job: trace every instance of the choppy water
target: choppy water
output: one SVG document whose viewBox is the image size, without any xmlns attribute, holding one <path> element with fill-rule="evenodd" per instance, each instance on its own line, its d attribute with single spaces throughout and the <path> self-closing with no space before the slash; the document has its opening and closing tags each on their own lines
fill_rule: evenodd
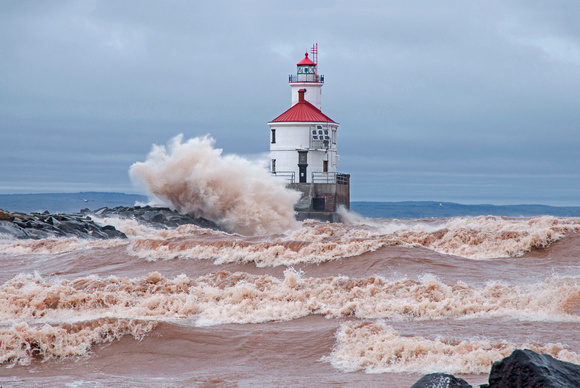
<svg viewBox="0 0 580 388">
<path fill-rule="evenodd" d="M 68 239 L 29 241 L 0 239 L 0 386 L 233 386 L 408 386 L 430 371 L 454 373 L 474 385 L 486 382 L 490 364 L 510 354 L 515 348 L 528 348 L 579 364 L 580 360 L 580 218 L 537 217 L 533 218 L 463 217 L 429 220 L 365 219 L 351 216 L 349 224 L 329 224 L 307 221 L 284 233 L 248 237 L 189 226 L 160 231 L 125 220 L 103 219 L 131 237 L 127 240 L 91 241 Z"/>
</svg>

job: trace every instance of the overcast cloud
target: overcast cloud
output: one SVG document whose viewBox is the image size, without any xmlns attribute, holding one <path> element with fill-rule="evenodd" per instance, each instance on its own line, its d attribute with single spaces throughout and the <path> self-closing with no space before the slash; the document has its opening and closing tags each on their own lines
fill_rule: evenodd
<svg viewBox="0 0 580 388">
<path fill-rule="evenodd" d="M 288 108 L 291 100 L 287 77 L 315 41 L 319 44 L 319 72 L 325 75 L 321 110 L 339 123 L 339 170 L 352 174 L 352 200 L 428 200 L 470 203 L 535 203 L 580 205 L 580 1 L 318 1 L 309 3 L 265 1 L 41 1 L 0 0 L 0 193 L 103 191 L 136 192 L 127 173 L 132 163 L 144 160 L 153 143 L 162 144 L 182 132 L 186 138 L 210 134 L 224 152 L 256 157 L 269 151 L 269 122 Z"/>
</svg>

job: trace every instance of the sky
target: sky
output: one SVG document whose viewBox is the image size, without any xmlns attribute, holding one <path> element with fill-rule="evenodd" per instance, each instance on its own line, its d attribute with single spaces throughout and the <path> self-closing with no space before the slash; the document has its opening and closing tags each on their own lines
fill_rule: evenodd
<svg viewBox="0 0 580 388">
<path fill-rule="evenodd" d="M 325 76 L 321 110 L 339 124 L 339 171 L 351 174 L 351 201 L 449 201 L 463 203 L 580 205 L 580 1 L 495 0 L 319 1 L 305 3 L 274 1 L 196 1 L 98 0 L 42 1 L 0 0 L 0 194 L 95 191 L 142 193 L 131 181 L 128 172 L 132 163 L 144 161 L 154 144 L 164 145 L 180 133 L 187 139 L 209 134 L 225 154 L 238 154 L 253 160 L 266 159 L 269 148 L 269 122 L 291 106 L 288 78 L 314 42 L 319 44 L 319 73 Z"/>
</svg>

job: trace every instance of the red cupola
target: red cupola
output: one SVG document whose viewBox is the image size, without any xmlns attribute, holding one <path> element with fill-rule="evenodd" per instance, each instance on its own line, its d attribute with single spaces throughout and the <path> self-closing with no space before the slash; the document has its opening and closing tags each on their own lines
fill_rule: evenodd
<svg viewBox="0 0 580 388">
<path fill-rule="evenodd" d="M 299 66 L 305 66 L 303 65 L 310 66 L 316 66 L 316 63 L 315 63 L 311 60 L 308 58 L 308 53 L 305 53 L 305 58 L 296 65 Z"/>
</svg>

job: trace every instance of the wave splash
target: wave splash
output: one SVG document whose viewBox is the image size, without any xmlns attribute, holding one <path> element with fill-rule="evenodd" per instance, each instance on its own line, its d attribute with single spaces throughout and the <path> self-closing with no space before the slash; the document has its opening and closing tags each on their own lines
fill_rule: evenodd
<svg viewBox="0 0 580 388">
<path fill-rule="evenodd" d="M 0 365 L 29 364 L 33 358 L 46 359 L 86 355 L 93 345 L 112 341 L 129 334 L 139 340 L 163 321 L 189 322 L 201 326 L 232 323 L 247 324 L 275 321 L 288 321 L 312 315 L 340 318 L 411 320 L 505 317 L 533 320 L 578 322 L 580 318 L 575 311 L 580 303 L 578 278 L 558 278 L 531 285 L 513 285 L 491 284 L 481 287 L 473 287 L 459 282 L 451 286 L 432 279 L 420 282 L 407 279 L 391 281 L 379 277 L 357 278 L 334 276 L 323 278 L 305 278 L 302 273 L 289 269 L 281 279 L 268 275 L 251 275 L 241 272 L 234 273 L 223 271 L 197 278 L 181 275 L 169 280 L 156 271 L 139 278 L 86 276 L 71 280 L 46 278 L 39 275 L 18 275 L 0 287 L 0 351 Z M 478 368 L 489 367 L 488 357 L 500 358 L 518 345 L 488 345 L 473 341 L 463 345 L 440 341 L 401 338 L 389 328 L 358 323 L 354 326 L 344 328 L 345 333 L 331 356 L 336 367 L 353 370 L 368 366 L 372 372 L 420 370 L 421 365 L 440 365 L 433 360 L 457 353 L 455 364 L 463 359 L 484 359 L 478 365 L 462 365 L 450 372 L 478 373 Z M 376 349 L 363 357 L 372 360 L 344 359 L 361 353 L 356 346 Z M 385 348 L 401 348 L 386 365 Z M 544 346 L 538 350 L 552 354 L 556 347 Z"/>
<path fill-rule="evenodd" d="M 198 278 L 189 278 L 185 274 L 169 280 L 156 271 L 141 278 L 87 276 L 71 280 L 50 280 L 37 275 L 18 275 L 0 287 L 0 320 L 6 322 L 17 320 L 47 322 L 101 318 L 114 316 L 125 319 L 161 319 L 194 318 L 213 324 L 236 323 L 257 323 L 275 320 L 289 320 L 313 314 L 331 317 L 385 318 L 402 320 L 413 319 L 419 320 L 468 317 L 515 317 L 526 320 L 556 320 L 578 322 L 580 318 L 575 312 L 580 302 L 580 286 L 577 278 L 551 278 L 542 283 L 527 285 L 488 284 L 482 287 L 475 287 L 459 282 L 450 286 L 434 279 L 419 282 L 408 279 L 390 281 L 380 277 L 354 278 L 335 276 L 324 278 L 303 278 L 301 273 L 288 269 L 283 280 L 267 275 L 251 275 L 241 272 L 221 271 Z"/>
<path fill-rule="evenodd" d="M 342 325 L 337 334 L 337 342 L 330 356 L 323 359 L 338 369 L 350 372 L 363 369 L 368 373 L 404 372 L 429 373 L 439 372 L 454 374 L 462 373 L 469 374 L 488 373 L 491 364 L 508 356 L 516 349 L 528 348 L 538 353 L 547 353 L 560 360 L 580 364 L 580 355 L 572 351 L 564 345 L 551 343 L 545 344 L 516 344 L 505 341 L 495 342 L 483 339 L 456 341 L 445 338 L 430 339 L 422 337 L 404 337 L 382 322 L 350 322 Z"/>
<path fill-rule="evenodd" d="M 252 235 L 281 232 L 295 227 L 293 204 L 301 197 L 299 193 L 285 188 L 284 182 L 273 179 L 262 166 L 235 155 L 222 156 L 222 150 L 214 148 L 215 140 L 207 136 L 194 138 L 183 142 L 183 135 L 178 135 L 170 141 L 169 147 L 154 145 L 146 161 L 133 164 L 130 169 L 130 176 L 145 187 L 148 192 L 167 205 L 184 214 L 191 213 L 212 220 L 228 230 L 247 235 Z"/>
<path fill-rule="evenodd" d="M 316 264 L 349 257 L 353 257 L 389 246 L 423 247 L 439 253 L 481 260 L 503 257 L 519 257 L 535 249 L 543 249 L 566 236 L 577 238 L 574 234 L 580 230 L 580 218 L 558 218 L 547 216 L 524 219 L 510 219 L 486 216 L 482 217 L 462 217 L 440 220 L 362 220 L 349 224 L 329 224 L 308 220 L 303 222 L 300 227 L 281 234 L 256 236 L 245 236 L 207 229 L 191 225 L 184 225 L 175 229 L 161 230 L 141 225 L 137 221 L 114 218 L 96 219 L 100 224 L 111 224 L 128 236 L 129 240 L 84 240 L 75 238 L 63 239 L 21 240 L 0 242 L 0 253 L 27 254 L 46 254 L 66 252 L 83 249 L 93 249 L 126 246 L 128 254 L 150 261 L 178 259 L 213 260 L 216 264 L 236 262 L 241 263 L 253 263 L 259 267 L 278 266 L 289 266 L 305 263 Z"/>
<path fill-rule="evenodd" d="M 10 367 L 17 365 L 30 365 L 33 359 L 40 359 L 44 361 L 52 359 L 87 355 L 93 345 L 105 343 L 120 339 L 123 335 L 131 335 L 137 340 L 141 340 L 146 334 L 154 329 L 157 323 L 152 322 L 123 319 L 102 318 L 97 320 L 74 323 L 32 325 L 26 322 L 18 322 L 7 328 L 0 328 L 0 365 L 6 364 Z"/>
</svg>

